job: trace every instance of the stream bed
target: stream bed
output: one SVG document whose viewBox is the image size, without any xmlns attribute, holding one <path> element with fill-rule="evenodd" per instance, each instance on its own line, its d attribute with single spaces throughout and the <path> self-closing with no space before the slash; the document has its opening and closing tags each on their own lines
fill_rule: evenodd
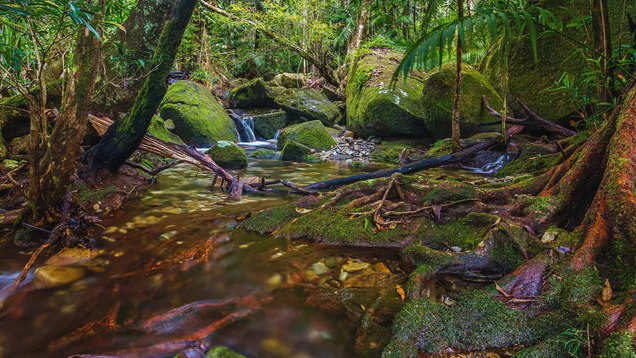
<svg viewBox="0 0 636 358">
<path fill-rule="evenodd" d="M 31 273 L 20 289 L 5 301 L 0 316 L 0 357 L 64 357 L 79 354 L 137 357 L 169 357 L 192 348 L 192 357 L 211 346 L 224 345 L 250 357 L 353 357 L 378 356 L 389 335 L 391 318 L 401 308 L 402 300 L 396 289 L 406 281 L 406 269 L 400 266 L 398 251 L 386 249 L 334 247 L 297 240 L 291 241 L 247 232 L 234 228 L 245 215 L 296 200 L 297 196 L 260 197 L 248 196 L 238 203 L 219 204 L 226 194 L 209 191 L 211 177 L 183 164 L 164 172 L 142 197 L 130 203 L 113 217 L 105 220 L 103 237 L 107 243 L 98 257 L 81 264 L 82 278 L 69 284 L 50 288 L 38 288 Z M 252 161 L 243 175 L 285 179 L 300 185 L 378 168 L 353 168 L 342 163 L 299 164 L 276 161 Z M 0 287 L 9 285 L 31 253 L 4 249 L 0 256 Z M 374 310 L 378 324 L 364 327 L 364 337 L 360 338 L 360 323 L 369 308 Z"/>
</svg>

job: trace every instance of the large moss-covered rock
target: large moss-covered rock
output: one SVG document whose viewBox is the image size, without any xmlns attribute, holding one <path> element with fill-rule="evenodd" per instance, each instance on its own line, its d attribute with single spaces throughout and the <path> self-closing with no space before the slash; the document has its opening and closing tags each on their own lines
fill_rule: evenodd
<svg viewBox="0 0 636 358">
<path fill-rule="evenodd" d="M 217 99 L 212 95 L 208 89 L 197 83 L 190 81 L 178 81 L 170 86 L 160 106 L 160 117 L 167 121 L 171 120 L 175 126 L 174 131 L 186 144 L 201 147 L 211 146 L 220 140 L 236 142 L 237 138 L 233 122 Z"/>
<path fill-rule="evenodd" d="M 255 134 L 260 137 L 267 139 L 271 139 L 274 138 L 277 132 L 286 126 L 287 122 L 287 115 L 285 111 L 281 111 L 274 112 L 252 116 Z"/>
<path fill-rule="evenodd" d="M 301 144 L 309 147 L 317 151 L 322 151 L 327 150 L 336 145 L 336 142 L 320 121 L 313 121 L 296 124 L 283 129 L 279 135 L 277 144 L 279 149 L 283 149 L 288 142 L 295 141 Z"/>
<path fill-rule="evenodd" d="M 181 138 L 175 134 L 171 132 L 166 126 L 165 121 L 159 116 L 155 115 L 152 119 L 147 131 L 148 134 L 163 141 L 182 145 L 185 144 Z"/>
<path fill-rule="evenodd" d="M 451 120 L 457 79 L 455 63 L 447 63 L 429 74 L 424 85 L 422 100 L 427 112 L 426 123 L 430 135 L 435 139 L 451 137 Z M 460 116 L 462 136 L 470 135 L 485 129 L 478 124 L 493 121 L 493 117 L 482 108 L 482 95 L 486 95 L 490 103 L 495 109 L 500 110 L 503 106 L 503 101 L 489 81 L 475 69 L 465 64 L 462 68 L 462 85 L 460 95 Z"/>
<path fill-rule="evenodd" d="M 299 73 L 282 73 L 275 76 L 273 80 L 271 81 L 271 85 L 274 86 L 289 88 L 300 88 L 304 87 L 307 80 L 306 75 Z"/>
<path fill-rule="evenodd" d="M 596 95 L 592 84 L 586 84 L 582 74 L 596 69 L 591 62 L 578 52 L 579 48 L 575 43 L 556 33 L 539 33 L 537 40 L 538 62 L 534 60 L 531 41 L 528 37 L 514 41 L 510 49 L 509 74 L 509 92 L 511 98 L 520 100 L 544 118 L 550 120 L 560 119 L 574 112 L 580 104 L 576 103 L 571 92 L 550 90 L 565 73 L 576 84 L 581 95 Z M 627 5 L 627 13 L 636 14 L 636 1 L 610 0 L 608 3 L 613 44 L 616 48 L 620 42 L 628 43 L 631 38 L 622 7 Z M 552 0 L 544 2 L 542 6 L 551 11 L 560 19 L 566 22 L 577 21 L 591 15 L 590 0 Z M 500 52 L 491 49 L 479 68 L 493 83 L 499 89 L 503 88 L 503 72 L 500 65 Z M 589 42 L 585 30 L 569 27 L 565 28 L 567 36 L 578 41 Z"/>
<path fill-rule="evenodd" d="M 426 114 L 421 99 L 423 85 L 421 79 L 411 75 L 405 80 L 401 79 L 395 83 L 395 88 L 390 87 L 392 76 L 403 54 L 384 48 L 376 48 L 365 52 L 359 56 L 351 70 L 346 92 L 347 125 L 359 136 L 366 137 L 370 136 L 389 137 L 403 136 L 410 137 L 423 137 L 429 135 L 424 121 Z"/>
<path fill-rule="evenodd" d="M 246 168 L 248 164 L 247 157 L 244 150 L 233 142 L 225 141 L 220 141 L 206 152 L 210 157 L 213 160 L 222 167 L 228 169 L 241 169 Z"/>
<path fill-rule="evenodd" d="M 318 120 L 328 127 L 340 121 L 342 117 L 341 113 L 337 105 L 333 103 L 323 94 L 320 91 L 312 89 L 287 89 L 278 87 L 274 88 L 276 104 L 288 113 L 290 121 L 294 122 L 312 120 Z"/>
<path fill-rule="evenodd" d="M 230 93 L 229 104 L 231 108 L 271 108 L 275 106 L 273 99 L 273 94 L 270 88 L 262 78 L 258 78 L 234 88 Z"/>
</svg>

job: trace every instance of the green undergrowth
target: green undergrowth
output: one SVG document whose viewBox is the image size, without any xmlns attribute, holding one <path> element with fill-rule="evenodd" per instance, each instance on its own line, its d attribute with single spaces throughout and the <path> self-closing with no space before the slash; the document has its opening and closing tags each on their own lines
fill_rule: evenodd
<svg viewBox="0 0 636 358">
<path fill-rule="evenodd" d="M 433 353 L 442 351 L 447 347 L 465 350 L 482 350 L 490 348 L 507 347 L 523 344 L 531 344 L 556 333 L 567 327 L 567 321 L 556 319 L 555 314 L 545 314 L 532 317 L 527 313 L 509 308 L 504 303 L 493 298 L 493 293 L 482 290 L 476 290 L 460 295 L 451 307 L 427 298 L 410 301 L 396 317 L 393 329 L 393 339 L 383 352 L 383 358 L 399 358 L 415 357 L 418 351 Z"/>
</svg>

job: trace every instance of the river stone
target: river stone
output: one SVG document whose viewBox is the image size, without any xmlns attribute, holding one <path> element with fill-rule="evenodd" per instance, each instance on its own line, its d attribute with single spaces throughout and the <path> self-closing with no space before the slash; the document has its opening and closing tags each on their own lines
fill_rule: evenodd
<svg viewBox="0 0 636 358">
<path fill-rule="evenodd" d="M 247 157 L 244 150 L 235 143 L 227 141 L 219 141 L 217 144 L 210 148 L 206 153 L 214 161 L 222 167 L 226 169 L 245 169 L 248 165 Z"/>
<path fill-rule="evenodd" d="M 271 89 L 262 78 L 258 78 L 232 89 L 230 93 L 229 104 L 231 108 L 272 108 L 276 106 L 276 104 L 273 99 L 274 94 Z"/>
<path fill-rule="evenodd" d="M 158 139 L 168 142 L 183 145 L 185 144 L 181 138 L 169 130 L 168 126 L 171 125 L 173 130 L 175 127 L 173 121 L 169 121 L 170 124 L 166 124 L 166 123 L 160 116 L 156 115 L 152 117 L 151 122 L 146 133 Z"/>
<path fill-rule="evenodd" d="M 221 104 L 210 92 L 206 87 L 191 81 L 178 81 L 170 86 L 160 106 L 160 117 L 166 121 L 170 120 L 175 124 L 174 132 L 188 145 L 199 147 L 208 147 L 220 140 L 236 142 L 237 137 L 233 121 L 228 115 Z"/>
<path fill-rule="evenodd" d="M 73 265 L 87 262 L 95 258 L 102 253 L 98 250 L 94 250 L 81 248 L 65 248 L 53 256 L 46 260 L 45 265 L 62 266 Z"/>
<path fill-rule="evenodd" d="M 233 351 L 226 347 L 221 346 L 217 346 L 212 348 L 207 352 L 205 358 L 246 358 L 246 357 Z"/>
<path fill-rule="evenodd" d="M 273 86 L 288 88 L 300 88 L 304 87 L 307 80 L 306 76 L 304 74 L 296 73 L 282 73 L 277 75 L 272 79 L 271 84 Z"/>
<path fill-rule="evenodd" d="M 346 102 L 347 126 L 358 136 L 366 138 L 370 136 L 383 137 L 427 137 L 428 133 L 425 122 L 426 112 L 421 100 L 423 87 L 420 74 L 411 75 L 405 79 L 401 78 L 395 83 L 395 89 L 391 85 L 392 77 L 399 63 L 403 57 L 402 53 L 383 48 L 374 48 L 364 52 L 355 60 L 346 89 Z"/>
<path fill-rule="evenodd" d="M 451 121 L 454 98 L 456 90 L 456 63 L 447 63 L 428 75 L 423 88 L 422 102 L 426 110 L 426 125 L 431 138 L 436 139 L 451 137 Z M 494 130 L 496 126 L 491 128 L 480 126 L 480 124 L 492 122 L 494 118 L 482 107 L 482 95 L 486 96 L 491 106 L 498 111 L 502 111 L 503 101 L 488 79 L 469 65 L 462 65 L 462 84 L 460 98 L 460 110 L 461 132 L 463 136 L 468 136 L 487 129 Z"/>
<path fill-rule="evenodd" d="M 343 287 L 346 288 L 382 288 L 393 287 L 393 276 L 390 274 L 379 272 L 367 272 L 365 273 L 358 274 L 346 279 L 343 283 Z"/>
<path fill-rule="evenodd" d="M 329 269 L 325 263 L 321 262 L 317 262 L 312 265 L 312 270 L 319 276 L 329 272 Z"/>
<path fill-rule="evenodd" d="M 295 141 L 317 151 L 322 151 L 327 150 L 336 145 L 336 142 L 320 121 L 314 120 L 315 121 L 306 122 L 297 124 L 287 127 L 280 132 L 278 139 L 277 145 L 279 149 L 283 149 L 286 144 L 291 141 Z"/>
<path fill-rule="evenodd" d="M 354 260 L 348 260 L 347 263 L 342 266 L 342 270 L 349 272 L 354 272 L 363 270 L 368 268 L 371 265 L 368 263 L 353 259 Z"/>
<path fill-rule="evenodd" d="M 86 270 L 80 267 L 68 266 L 45 265 L 37 268 L 34 273 L 34 286 L 41 289 L 56 287 L 68 284 L 81 279 L 86 274 Z"/>
<path fill-rule="evenodd" d="M 274 112 L 252 116 L 255 134 L 260 137 L 267 139 L 273 139 L 278 131 L 285 127 L 288 122 L 286 112 L 281 111 Z"/>
<path fill-rule="evenodd" d="M 276 94 L 274 98 L 276 104 L 287 112 L 291 122 L 296 122 L 318 120 L 326 126 L 330 126 L 338 122 L 343 118 L 337 106 L 333 103 L 323 94 L 320 91 L 312 89 L 287 89 L 278 87 L 274 89 Z"/>
</svg>

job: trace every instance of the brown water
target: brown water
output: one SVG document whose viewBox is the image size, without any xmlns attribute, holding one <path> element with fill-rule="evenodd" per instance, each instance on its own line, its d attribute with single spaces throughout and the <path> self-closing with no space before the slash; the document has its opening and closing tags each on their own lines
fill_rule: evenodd
<svg viewBox="0 0 636 358">
<path fill-rule="evenodd" d="M 22 287 L 4 302 L 0 315 L 0 357 L 63 357 L 75 354 L 114 354 L 132 357 L 172 357 L 185 350 L 192 358 L 211 345 L 226 345 L 250 357 L 281 357 L 300 358 L 377 356 L 389 329 L 391 317 L 402 304 L 394 285 L 404 283 L 406 275 L 399 263 L 397 252 L 385 249 L 336 248 L 300 241 L 293 242 L 234 229 L 237 217 L 297 199 L 293 196 L 272 198 L 248 197 L 238 203 L 218 205 L 225 195 L 209 192 L 211 177 L 187 166 L 179 166 L 162 174 L 146 194 L 106 221 L 104 254 L 92 262 L 85 277 L 69 285 L 56 288 L 36 289 L 30 276 Z M 291 164 L 256 160 L 244 174 L 286 179 L 301 184 L 352 174 L 360 170 L 339 163 Z M 0 287 L 10 284 L 30 254 L 6 250 L 0 253 Z M 370 279 L 356 285 L 347 285 L 341 276 L 342 266 L 350 261 L 369 264 L 365 271 Z M 361 319 L 372 305 L 378 327 L 371 330 L 378 333 L 355 343 Z M 379 297 L 386 297 L 378 308 Z"/>
</svg>

